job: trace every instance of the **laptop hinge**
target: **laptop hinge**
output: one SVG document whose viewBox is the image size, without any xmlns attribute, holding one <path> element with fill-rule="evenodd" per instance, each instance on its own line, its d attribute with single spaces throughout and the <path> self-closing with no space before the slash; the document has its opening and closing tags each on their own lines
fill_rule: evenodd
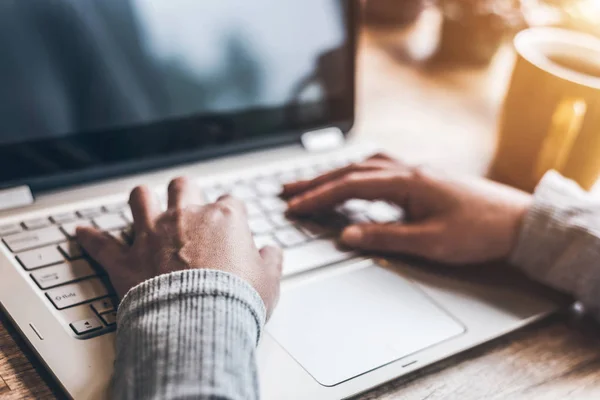
<svg viewBox="0 0 600 400">
<path fill-rule="evenodd" d="M 33 194 L 29 186 L 23 185 L 24 186 L 19 186 L 1 189 L 0 190 L 0 211 L 27 206 L 32 204 L 35 202 Z"/>
<path fill-rule="evenodd" d="M 328 128 L 304 133 L 301 137 L 301 141 L 305 149 L 310 152 L 322 152 L 342 147 L 345 143 L 345 138 L 343 132 L 338 128 Z"/>
</svg>

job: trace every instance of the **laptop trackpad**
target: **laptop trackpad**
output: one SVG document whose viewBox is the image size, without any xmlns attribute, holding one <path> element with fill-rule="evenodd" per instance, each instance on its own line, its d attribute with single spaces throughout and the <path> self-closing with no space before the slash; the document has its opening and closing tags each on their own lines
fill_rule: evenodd
<svg viewBox="0 0 600 400">
<path fill-rule="evenodd" d="M 281 346 L 323 386 L 332 386 L 412 354 L 463 333 L 465 328 L 411 283 L 393 272 L 369 263 L 363 268 L 355 269 L 291 288 L 283 293 L 279 304 L 266 329 Z"/>
</svg>

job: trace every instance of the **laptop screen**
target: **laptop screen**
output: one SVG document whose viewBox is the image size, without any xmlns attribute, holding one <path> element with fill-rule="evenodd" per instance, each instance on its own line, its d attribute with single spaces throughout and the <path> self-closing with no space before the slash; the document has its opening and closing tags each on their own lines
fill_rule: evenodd
<svg viewBox="0 0 600 400">
<path fill-rule="evenodd" d="M 353 12 L 349 0 L 251 0 L 200 1 L 196 0 L 5 0 L 0 3 L 0 181 L 4 186 L 26 182 L 41 188 L 73 183 L 154 166 L 163 166 L 258 146 L 296 140 L 299 131 L 351 122 L 353 102 Z"/>
</svg>

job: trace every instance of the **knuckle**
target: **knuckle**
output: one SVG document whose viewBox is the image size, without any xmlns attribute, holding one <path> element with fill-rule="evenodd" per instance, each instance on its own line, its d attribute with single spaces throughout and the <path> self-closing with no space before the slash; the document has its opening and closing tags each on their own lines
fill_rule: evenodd
<svg viewBox="0 0 600 400">
<path fill-rule="evenodd" d="M 171 218 L 177 221 L 179 221 L 184 219 L 186 215 L 186 211 L 183 209 L 179 208 L 175 208 L 170 211 Z"/>
<path fill-rule="evenodd" d="M 234 207 L 230 204 L 220 204 L 219 203 L 218 208 L 221 214 L 222 214 L 225 216 L 230 216 L 235 213 L 235 211 Z"/>
<path fill-rule="evenodd" d="M 430 173 L 428 167 L 422 164 L 418 165 L 417 165 L 410 168 L 411 174 L 414 178 L 421 178 L 426 177 Z"/>
<path fill-rule="evenodd" d="M 246 206 L 244 202 L 240 199 L 236 197 L 229 195 L 226 196 L 226 197 L 222 199 L 224 201 L 220 201 L 219 204 L 227 207 L 228 212 L 234 213 L 240 211 L 244 211 Z"/>
<path fill-rule="evenodd" d="M 217 221 L 225 217 L 229 217 L 233 215 L 235 211 L 234 207 L 230 203 L 226 202 L 220 201 L 209 206 L 208 210 L 209 216 L 213 221 Z"/>
<path fill-rule="evenodd" d="M 350 173 L 343 178 L 344 183 L 350 183 L 348 184 L 355 183 L 361 180 L 361 174 L 356 172 L 351 172 L 353 173 Z"/>
<path fill-rule="evenodd" d="M 361 167 L 361 163 L 357 162 L 351 162 L 346 168 L 346 170 L 351 171 L 355 170 Z"/>
<path fill-rule="evenodd" d="M 432 259 L 437 260 L 442 260 L 446 259 L 449 254 L 448 247 L 448 246 L 441 242 L 436 241 L 430 244 L 427 249 L 428 256 Z"/>
<path fill-rule="evenodd" d="M 234 198 L 232 195 L 228 194 L 223 194 L 225 195 L 222 195 L 218 198 L 216 203 L 226 202 L 230 202 L 234 200 Z"/>
<path fill-rule="evenodd" d="M 374 158 L 391 159 L 391 158 L 387 153 L 383 152 L 378 152 L 372 157 Z"/>
</svg>

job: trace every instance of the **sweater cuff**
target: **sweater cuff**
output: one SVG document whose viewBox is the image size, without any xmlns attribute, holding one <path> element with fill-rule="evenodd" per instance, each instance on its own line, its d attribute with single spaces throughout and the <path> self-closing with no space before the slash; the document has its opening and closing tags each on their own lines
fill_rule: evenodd
<svg viewBox="0 0 600 400">
<path fill-rule="evenodd" d="M 533 204 L 525 217 L 517 244 L 510 258 L 510 262 L 534 279 L 566 293 L 580 296 L 582 301 L 586 302 L 588 296 L 593 296 L 589 289 L 596 287 L 598 282 L 591 282 L 600 279 L 593 270 L 597 262 L 597 250 L 600 223 L 598 210 L 599 206 L 593 202 L 590 195 L 579 187 L 576 183 L 563 177 L 555 171 L 550 171 L 542 179 L 535 191 Z"/>
<path fill-rule="evenodd" d="M 231 274 L 214 270 L 195 269 L 175 272 L 150 279 L 131 289 L 123 299 L 117 314 L 116 356 L 112 387 L 112 398 L 119 399 L 161 398 L 168 399 L 182 398 L 250 400 L 258 398 L 258 379 L 255 358 L 256 349 L 266 318 L 266 309 L 260 296 L 250 285 L 240 278 Z"/>
<path fill-rule="evenodd" d="M 144 310 L 148 304 L 156 302 L 167 303 L 174 300 L 180 300 L 190 297 L 223 297 L 229 300 L 240 304 L 249 311 L 256 323 L 258 335 L 257 342 L 260 338 L 261 331 L 266 321 L 266 308 L 262 299 L 256 290 L 248 283 L 236 275 L 217 270 L 203 269 L 190 269 L 164 274 L 142 282 L 128 291 L 123 298 L 118 308 L 117 319 L 117 327 L 127 323 L 130 317 Z"/>
</svg>

